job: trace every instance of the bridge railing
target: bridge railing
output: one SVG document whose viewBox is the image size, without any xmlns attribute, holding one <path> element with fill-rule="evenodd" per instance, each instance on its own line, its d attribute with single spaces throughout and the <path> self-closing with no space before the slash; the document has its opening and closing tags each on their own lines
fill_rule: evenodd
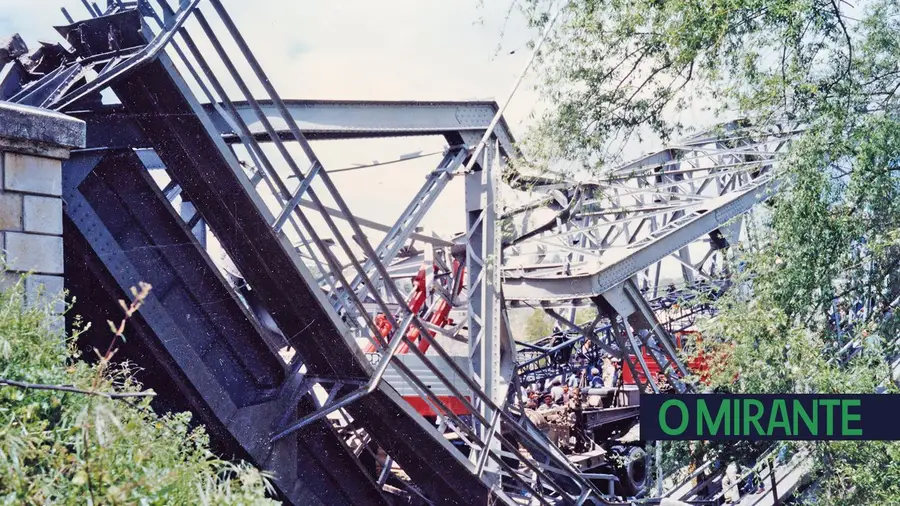
<svg viewBox="0 0 900 506">
<path fill-rule="evenodd" d="M 307 384 L 332 385 L 316 411 L 283 426 L 273 437 L 273 441 L 334 413 L 353 421 L 346 408 L 383 386 L 386 369 L 393 366 L 444 421 L 440 430 L 452 431 L 473 449 L 471 472 L 482 479 L 488 461 L 492 461 L 538 502 L 549 505 L 546 490 L 573 503 L 583 503 L 589 496 L 602 501 L 603 493 L 579 474 L 569 462 L 552 452 L 541 462 L 521 450 L 520 445 L 535 447 L 545 444 L 484 392 L 468 371 L 464 371 L 436 341 L 419 315 L 409 310 L 403 295 L 393 282 L 380 255 L 370 243 L 347 204 L 220 0 L 195 0 L 180 2 L 142 0 L 134 4 L 113 1 L 106 14 L 138 9 L 152 42 L 134 52 L 122 53 L 78 65 L 98 72 L 98 76 L 83 86 L 59 94 L 49 103 L 56 108 L 64 108 L 102 89 L 164 53 L 189 89 L 181 91 L 209 104 L 227 123 L 237 141 L 221 142 L 224 157 L 240 166 L 232 169 L 244 175 L 245 187 L 257 206 L 243 212 L 263 214 L 273 231 L 297 247 L 289 249 L 299 269 L 315 268 L 321 274 L 323 294 L 349 346 L 357 346 L 348 327 L 362 327 L 381 357 L 367 378 L 306 378 Z M 489 430 L 481 433 L 459 417 L 395 356 L 404 341 L 459 403 L 468 409 L 475 423 Z M 384 339 L 363 301 L 363 290 L 395 330 L 393 340 Z M 426 355 L 408 341 L 406 330 L 416 328 L 435 353 Z M 444 373 L 448 367 L 466 384 L 463 392 Z M 210 137 L 222 135 L 209 117 L 202 117 Z M 291 360 L 292 374 L 300 374 L 304 359 L 296 355 Z M 344 225 L 340 227 L 328 209 L 335 209 L 343 215 Z M 493 492 L 510 504 L 512 500 L 498 487 Z M 517 469 L 501 457 L 514 454 Z M 339 396 L 346 386 L 357 386 L 350 394 Z M 319 291 L 320 285 L 313 281 L 308 288 Z M 450 158 L 456 164 L 465 151 Z M 526 469 L 531 478 L 518 471 L 518 467 Z M 237 109 L 236 100 L 248 106 Z M 460 453 L 462 461 L 471 456 Z"/>
</svg>

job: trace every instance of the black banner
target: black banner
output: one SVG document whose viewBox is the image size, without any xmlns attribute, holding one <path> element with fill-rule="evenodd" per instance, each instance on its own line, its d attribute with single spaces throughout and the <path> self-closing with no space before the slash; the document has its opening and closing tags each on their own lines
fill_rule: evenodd
<svg viewBox="0 0 900 506">
<path fill-rule="evenodd" d="M 900 440 L 900 396 L 887 395 L 665 395 L 641 395 L 640 417 L 641 437 L 645 440 Z"/>
</svg>

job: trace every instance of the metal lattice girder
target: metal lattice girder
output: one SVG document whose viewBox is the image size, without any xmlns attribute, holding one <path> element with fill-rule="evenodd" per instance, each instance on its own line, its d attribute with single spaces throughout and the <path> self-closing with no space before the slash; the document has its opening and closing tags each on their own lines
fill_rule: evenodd
<svg viewBox="0 0 900 506">
<path fill-rule="evenodd" d="M 67 271 L 67 286 L 78 294 L 79 314 L 96 321 L 107 317 L 105 305 L 117 309 L 116 299 L 125 298 L 129 287 L 141 280 L 154 286 L 142 309 L 133 340 L 119 350 L 127 358 L 140 360 L 150 355 L 153 367 L 143 362 L 146 373 L 142 378 L 161 391 L 171 390 L 166 401 L 180 409 L 191 408 L 210 429 L 215 443 L 235 454 L 244 454 L 276 475 L 275 483 L 286 499 L 296 504 L 354 503 L 359 496 L 371 495 L 374 504 L 385 504 L 344 450 L 328 424 L 319 424 L 315 430 L 274 446 L 266 443 L 268 432 L 265 421 L 281 412 L 278 387 L 285 379 L 283 364 L 273 350 L 277 348 L 244 309 L 185 224 L 130 150 L 75 152 L 64 164 L 67 256 L 80 268 Z M 341 481 L 347 493 L 333 491 L 334 484 Z"/>
<path fill-rule="evenodd" d="M 288 378 L 276 392 L 284 404 L 276 441 L 321 423 L 332 412 L 352 421 L 354 435 L 383 446 L 433 501 L 481 503 L 492 493 L 511 502 L 486 474 L 510 477 L 545 505 L 544 488 L 574 502 L 601 493 L 505 405 L 503 377 L 504 343 L 510 344 L 502 291 L 512 304 L 543 300 L 551 305 L 571 304 L 574 299 L 605 300 L 611 287 L 637 274 L 647 286 L 650 265 L 676 252 L 686 278 L 713 275 L 710 255 L 694 263 L 686 246 L 752 205 L 747 188 L 762 188 L 776 157 L 768 146 L 783 141 L 776 133 L 754 141 L 752 135 L 698 137 L 613 173 L 608 179 L 571 188 L 558 187 L 551 203 L 558 211 L 538 229 L 527 223 L 502 255 L 499 182 L 503 158 L 515 155 L 511 139 L 494 103 L 289 102 L 281 100 L 219 0 L 140 2 L 140 10 L 124 10 L 63 28 L 64 35 L 77 33 L 78 68 L 69 65 L 24 91 L 21 96 L 56 108 L 87 104 L 89 125 L 113 125 L 94 135 L 92 143 L 107 138 L 130 148 L 158 148 L 159 160 L 196 207 L 189 220 L 203 218 L 255 293 L 261 314 L 268 314 L 295 351 Z M 440 185 L 427 186 L 378 248 L 373 248 L 307 140 L 398 136 L 405 135 L 443 135 L 452 146 L 480 141 L 466 165 L 468 306 L 471 371 L 444 350 L 420 315 L 408 308 L 387 264 L 410 235 Z M 472 424 L 457 417 L 406 362 L 393 355 L 407 338 L 406 329 L 417 329 L 431 348 L 428 357 L 414 345 L 410 350 L 442 390 L 472 414 Z M 390 372 L 446 420 L 437 429 L 413 410 L 386 378 Z M 371 334 L 381 358 L 369 365 L 352 334 L 347 316 L 355 310 Z M 315 402 L 297 384 L 301 368 L 307 368 L 303 382 L 331 386 L 324 402 Z M 114 112 L 88 100 L 109 85 L 124 104 Z M 332 220 L 338 215 L 347 221 L 364 256 L 361 260 Z M 364 503 L 364 483 L 384 483 L 382 476 L 352 484 L 334 483 Z M 543 245 L 545 259 L 532 265 L 520 261 L 531 243 Z M 499 457 L 511 455 L 538 478 L 529 482 Z M 471 455 L 448 443 L 443 430 L 450 430 L 472 447 Z M 382 336 L 371 313 L 382 313 L 396 333 Z M 620 351 L 641 347 L 627 325 L 628 345 L 614 332 Z M 501 288 L 501 264 L 518 269 Z M 307 269 L 309 259 L 323 272 L 324 286 Z M 652 312 L 642 305 L 646 326 L 657 328 Z M 82 83 L 78 73 L 87 68 L 100 74 Z M 119 47 L 130 37 L 142 38 L 137 47 Z M 266 97 L 258 100 L 250 90 L 261 86 Z M 128 29 L 124 39 L 114 33 L 121 26 Z M 332 249 L 351 260 L 344 266 Z M 364 298 L 355 290 L 362 285 L 369 291 Z M 602 263 L 591 265 L 585 259 L 599 257 Z M 519 442 L 532 454 L 519 452 Z M 464 387 L 446 375 L 458 376 Z"/>
<path fill-rule="evenodd" d="M 448 150 L 438 167 L 428 175 L 422 188 L 416 194 L 393 226 L 387 233 L 375 250 L 376 259 L 368 259 L 364 265 L 364 273 L 378 286 L 382 281 L 374 265 L 375 260 L 387 265 L 391 264 L 400 250 L 408 241 L 421 221 L 433 205 L 453 176 L 453 172 L 462 164 L 467 152 L 465 148 L 455 147 Z M 360 286 L 362 281 L 362 275 L 357 275 L 352 279 L 350 289 L 357 291 L 359 297 L 364 297 L 369 290 L 369 286 Z"/>
<path fill-rule="evenodd" d="M 568 330 L 532 343 L 516 342 L 519 347 L 517 372 L 523 385 L 538 382 L 560 375 L 566 376 L 581 370 L 583 366 L 579 361 L 572 361 L 573 358 L 582 357 L 592 364 L 597 364 L 605 355 L 619 356 L 618 345 L 611 333 L 613 329 L 608 319 L 599 313 L 596 320 L 577 327 L 570 319 L 563 323 Z M 670 335 L 692 327 L 698 316 L 710 313 L 710 308 L 706 305 L 680 305 L 674 314 L 670 313 L 673 304 L 678 301 L 690 302 L 699 296 L 693 290 L 706 291 L 708 296 L 716 297 L 722 288 L 710 291 L 708 287 L 696 286 L 648 303 L 645 310 L 666 317 L 665 330 Z M 588 349 L 582 348 L 587 338 L 596 342 Z M 560 318 L 555 309 L 547 308 L 547 313 L 556 318 Z M 637 304 L 643 304 L 639 298 Z"/>
<path fill-rule="evenodd" d="M 304 136 L 219 0 L 197 0 L 189 6 L 202 2 L 205 10 L 177 11 L 165 0 L 159 0 L 159 32 L 141 32 L 151 46 L 167 45 L 154 59 L 108 79 L 109 85 L 150 140 L 170 174 L 183 189 L 296 352 L 290 365 L 291 381 L 301 365 L 309 371 L 338 385 L 366 384 L 365 390 L 342 405 L 341 387 L 333 391 L 311 419 L 320 419 L 336 406 L 345 410 L 407 473 L 432 500 L 445 503 L 481 504 L 492 494 L 511 504 L 503 489 L 493 488 L 479 473 L 487 460 L 509 470 L 495 446 L 514 454 L 538 479 L 563 497 L 601 496 L 601 492 L 562 462 L 539 463 L 522 452 L 497 426 L 512 419 L 441 347 L 418 316 L 403 308 L 405 300 L 332 182 Z M 335 284 L 346 288 L 350 285 L 322 235 L 295 198 L 304 193 L 304 181 L 315 178 L 305 189 L 316 212 L 365 283 L 372 285 L 361 262 L 353 256 L 348 240 L 340 234 L 324 205 L 330 201 L 346 218 L 362 249 L 385 282 L 387 299 L 373 290 L 369 293 L 393 328 L 399 329 L 398 318 L 418 329 L 436 355 L 426 357 L 414 345 L 411 349 L 488 432 L 479 434 L 447 408 L 402 362 L 395 359 L 378 333 L 379 329 L 369 320 L 373 340 L 385 354 L 376 368 L 370 367 L 341 314 L 350 302 L 365 311 L 352 289 L 345 292 L 350 301 L 334 301 L 318 287 L 284 228 L 277 230 L 278 215 L 293 213 L 285 225 L 308 241 Z M 447 427 L 472 441 L 474 450 L 487 449 L 475 467 L 466 453 L 455 447 L 378 376 L 389 366 L 395 368 L 448 419 Z M 241 146 L 227 144 L 198 99 L 198 93 L 229 114 L 229 123 L 238 127 Z M 264 151 L 227 92 L 222 80 L 246 99 L 273 149 Z M 284 139 L 250 91 L 247 79 L 262 87 L 291 136 Z M 266 176 L 257 187 L 235 154 L 240 147 Z M 445 361 L 467 386 L 463 393 L 434 364 Z M 92 28 L 101 28 L 116 14 L 86 21 Z M 226 50 L 219 39 L 222 28 L 237 52 Z M 292 415 L 303 417 L 308 398 L 303 396 Z M 527 482 L 518 482 L 541 503 L 548 504 Z M 359 494 L 361 483 L 342 485 L 348 495 Z M 285 168 L 296 177 L 297 186 L 287 187 Z M 195 41 L 202 38 L 213 50 L 201 52 Z M 399 318 L 391 314 L 388 303 L 400 304 Z M 378 499 L 359 495 L 359 504 Z M 182 25 L 182 14 L 190 14 L 190 23 Z M 266 199 L 276 197 L 274 213 Z M 486 417 L 471 402 L 481 402 Z M 518 438 L 530 437 L 519 428 Z M 498 146 L 489 151 L 497 159 Z M 297 150 L 287 150 L 287 141 Z M 249 67 L 244 73 L 237 66 Z"/>
<path fill-rule="evenodd" d="M 709 233 L 748 210 L 754 205 L 770 196 L 774 186 L 771 179 L 767 178 L 748 186 L 738 192 L 709 200 L 703 205 L 694 206 L 690 215 L 670 224 L 648 240 L 630 247 L 611 250 L 602 261 L 575 267 L 569 275 L 536 271 L 518 273 L 508 269 L 504 274 L 504 294 L 508 302 L 537 302 L 547 306 L 559 305 L 566 306 L 574 299 L 583 299 L 599 295 L 678 250 L 697 238 Z"/>
<path fill-rule="evenodd" d="M 148 170 L 164 170 L 165 166 L 159 156 L 152 148 L 147 147 L 134 150 Z M 116 115 L 115 127 L 120 128 L 126 125 L 125 132 L 134 132 L 136 136 L 131 146 L 146 146 L 150 143 L 143 135 L 137 132 L 137 125 L 127 118 L 128 114 Z M 452 243 L 446 240 L 416 232 L 414 224 L 408 233 L 406 238 L 442 247 L 450 247 Z M 382 232 L 390 232 L 393 227 L 359 216 L 352 216 L 362 227 Z M 92 111 L 84 111 L 71 114 L 80 119 L 92 122 L 97 120 Z M 330 216 L 340 219 L 345 219 L 346 215 L 340 210 L 326 206 L 325 210 Z M 301 199 L 298 204 L 301 208 L 310 209 L 315 209 L 314 205 L 307 199 Z M 440 193 L 440 189 L 435 189 L 429 186 L 427 196 L 430 200 L 432 193 Z M 89 147 L 107 146 L 104 144 L 97 144 L 95 138 L 93 142 L 88 142 Z M 445 167 L 440 167 L 434 172 L 447 171 L 449 176 L 452 170 Z M 174 191 L 181 191 L 177 186 L 173 186 Z"/>
<path fill-rule="evenodd" d="M 610 265 L 628 257 L 644 244 L 675 231 L 706 211 L 720 205 L 723 199 L 761 182 L 773 171 L 795 131 L 779 127 L 739 128 L 726 124 L 725 131 L 701 135 L 611 171 L 604 179 L 548 189 L 543 198 L 505 213 L 516 229 L 514 238 L 506 240 L 504 254 L 504 279 L 515 284 L 519 278 L 560 277 Z M 721 220 L 716 226 L 689 238 L 650 264 L 642 265 L 628 274 L 637 274 L 640 288 L 651 299 L 661 295 L 661 260 L 670 256 L 681 268 L 681 283 L 690 284 L 699 279 L 715 280 L 724 266 L 721 250 L 738 239 L 740 228 L 739 219 L 725 227 L 726 220 Z M 698 253 L 700 257 L 692 260 L 691 255 Z"/>
<path fill-rule="evenodd" d="M 500 240 L 497 220 L 499 204 L 499 175 L 501 163 L 498 143 L 495 139 L 482 153 L 477 170 L 466 175 L 466 199 L 467 231 L 465 236 L 466 258 L 466 281 L 469 339 L 469 354 L 475 379 L 492 401 L 501 405 L 507 396 L 506 392 L 512 371 L 511 362 L 504 375 L 501 349 L 504 340 L 511 340 L 501 330 L 500 272 L 498 266 L 500 259 Z M 488 441 L 492 441 L 492 434 L 497 422 L 479 426 L 480 435 Z M 491 419 L 490 410 L 481 402 L 475 402 L 484 419 Z M 496 480 L 497 464 L 490 462 L 488 471 Z M 482 460 L 479 464 L 479 472 L 485 468 Z M 487 449 L 480 454 L 486 455 Z"/>
<path fill-rule="evenodd" d="M 155 61 L 112 83 L 113 90 L 127 108 L 136 113 L 139 123 L 154 147 L 166 147 L 159 153 L 168 170 L 189 195 L 241 272 L 261 298 L 280 328 L 313 370 L 344 375 L 349 379 L 366 375 L 367 363 L 359 348 L 295 255 L 293 246 L 283 234 L 275 234 L 270 227 L 275 218 L 262 203 L 237 162 L 209 121 L 202 108 L 174 65 L 168 51 Z M 353 408 L 353 417 L 366 421 L 366 429 L 400 461 L 429 494 L 469 503 L 479 497 L 485 498 L 488 492 L 467 469 L 468 463 L 438 435 L 433 433 L 406 408 L 402 399 L 392 397 L 389 388 L 382 386 Z M 364 480 L 357 480 L 358 484 L 335 485 L 358 497 L 348 503 L 377 502 L 377 493 L 358 491 Z M 221 17 L 226 17 L 220 3 L 211 0 L 205 5 L 212 5 Z M 441 469 L 444 476 L 435 480 L 434 469 Z M 377 421 L 383 416 L 392 422 L 386 425 Z M 342 464 L 335 459 L 336 473 L 340 473 Z M 464 487 L 454 487 L 452 481 L 467 483 Z M 101 24 L 107 20 L 100 18 L 92 21 Z M 328 451 L 320 456 L 328 458 Z"/>
</svg>

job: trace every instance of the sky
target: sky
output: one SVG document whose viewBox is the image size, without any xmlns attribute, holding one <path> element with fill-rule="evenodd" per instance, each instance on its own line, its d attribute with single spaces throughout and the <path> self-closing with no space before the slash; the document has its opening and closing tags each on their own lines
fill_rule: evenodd
<svg viewBox="0 0 900 506">
<path fill-rule="evenodd" d="M 510 10 L 512 0 L 394 0 L 387 2 L 356 0 L 329 2 L 317 0 L 221 0 L 283 99 L 379 100 L 495 100 L 503 104 L 530 55 L 525 42 L 535 36 L 516 9 Z M 390 225 L 399 216 L 440 160 L 438 155 L 375 168 L 335 173 L 332 178 L 354 214 Z M 64 6 L 76 20 L 88 16 L 80 0 L 0 0 L 0 38 L 19 32 L 33 50 L 38 40 L 59 41 L 53 25 L 66 24 L 59 8 Z M 328 170 L 392 160 L 417 151 L 429 153 L 444 148 L 443 137 L 313 142 L 313 148 Z M 463 179 L 458 177 L 449 184 L 421 225 L 447 238 L 465 230 Z M 535 72 L 530 72 L 508 106 L 505 117 L 515 136 L 522 138 L 533 121 L 532 113 L 540 109 Z M 375 244 L 382 238 L 374 231 L 368 238 Z M 644 150 L 639 146 L 631 149 L 635 156 Z M 201 10 L 212 10 L 201 2 Z"/>
<path fill-rule="evenodd" d="M 460 0 L 450 3 L 445 0 L 393 0 L 387 3 L 356 0 L 329 2 L 315 0 L 222 0 L 283 99 L 440 100 L 504 100 L 530 54 L 524 46 L 531 34 L 517 12 L 507 21 L 510 4 L 507 0 Z M 438 156 L 388 166 L 336 174 L 332 177 L 353 210 L 373 220 L 392 223 L 422 184 L 426 175 L 441 161 Z M 59 8 L 64 6 L 75 19 L 86 17 L 86 11 L 79 0 L 0 0 L 0 37 L 19 32 L 32 49 L 39 40 L 59 41 L 53 25 L 66 24 Z M 313 145 L 327 170 L 396 159 L 401 155 L 422 150 L 428 153 L 443 148 L 443 138 L 352 141 L 324 141 Z M 452 182 L 436 205 L 437 211 L 422 224 L 447 235 L 462 231 L 464 224 L 462 178 Z M 505 115 L 515 134 L 523 135 L 538 98 L 532 74 L 516 94 Z"/>
</svg>

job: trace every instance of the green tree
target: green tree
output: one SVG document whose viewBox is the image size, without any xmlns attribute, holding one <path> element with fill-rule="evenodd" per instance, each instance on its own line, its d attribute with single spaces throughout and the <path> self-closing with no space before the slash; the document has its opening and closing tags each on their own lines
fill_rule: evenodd
<svg viewBox="0 0 900 506">
<path fill-rule="evenodd" d="M 885 360 L 894 357 L 898 326 L 892 307 L 900 294 L 897 268 L 900 263 L 900 119 L 897 100 L 900 87 L 900 4 L 894 0 L 870 0 L 854 5 L 836 0 L 572 0 L 567 5 L 542 58 L 543 94 L 551 105 L 529 137 L 531 153 L 538 163 L 561 157 L 579 159 L 585 167 L 600 171 L 616 159 L 622 143 L 651 135 L 664 139 L 683 133 L 682 112 L 707 111 L 712 118 L 749 118 L 745 125 L 777 122 L 802 129 L 779 173 L 780 185 L 759 243 L 734 254 L 747 263 L 739 281 L 753 288 L 747 297 L 735 291 L 718 302 L 719 316 L 701 325 L 710 353 L 719 353 L 712 381 L 717 388 L 739 392 L 873 392 L 878 385 L 896 391 Z M 807 444 L 819 475 L 816 504 L 894 504 L 900 502 L 898 444 L 891 441 Z M 851 302 L 861 299 L 872 301 L 874 309 L 840 335 L 830 322 L 832 302 L 837 298 Z M 547 22 L 550 0 L 525 0 L 525 11 L 536 28 Z M 848 338 L 858 340 L 862 351 L 849 358 L 838 351 Z M 747 455 L 753 451 L 721 444 L 713 453 Z"/>
<path fill-rule="evenodd" d="M 526 342 L 532 342 L 548 336 L 552 334 L 554 328 L 554 324 L 551 318 L 545 312 L 540 309 L 535 309 L 526 321 L 524 331 Z"/>
<path fill-rule="evenodd" d="M 597 308 L 593 307 L 584 307 L 578 309 L 575 314 L 575 318 L 574 322 L 578 325 L 582 325 L 590 323 L 594 321 L 598 314 Z"/>
<path fill-rule="evenodd" d="M 861 111 L 886 113 L 897 108 L 898 8 L 894 0 L 868 0 L 854 7 L 837 0 L 574 0 L 564 3 L 563 12 L 542 52 L 543 83 L 540 90 L 550 106 L 529 138 L 538 155 L 577 158 L 597 169 L 617 153 L 622 142 L 653 134 L 665 139 L 683 130 L 681 111 L 718 113 L 762 119 L 787 118 L 831 127 L 834 134 L 851 127 Z M 552 0 L 526 0 L 521 3 L 534 27 L 542 27 L 551 17 Z"/>
<path fill-rule="evenodd" d="M 191 428 L 189 413 L 159 416 L 150 409 L 151 392 L 142 391 L 127 364 L 115 365 L 110 361 L 116 346 L 125 339 L 125 320 L 138 309 L 147 289 L 135 290 L 135 303 L 121 302 L 127 318 L 117 325 L 110 322 L 112 346 L 93 365 L 79 359 L 73 340 L 66 341 L 52 328 L 53 321 L 44 308 L 24 307 L 22 281 L 0 293 L 0 504 L 145 504 L 149 505 L 192 504 L 217 505 L 278 504 L 266 498 L 269 485 L 263 474 L 246 464 L 234 464 L 217 459 L 210 453 L 208 438 L 202 427 Z"/>
</svg>

